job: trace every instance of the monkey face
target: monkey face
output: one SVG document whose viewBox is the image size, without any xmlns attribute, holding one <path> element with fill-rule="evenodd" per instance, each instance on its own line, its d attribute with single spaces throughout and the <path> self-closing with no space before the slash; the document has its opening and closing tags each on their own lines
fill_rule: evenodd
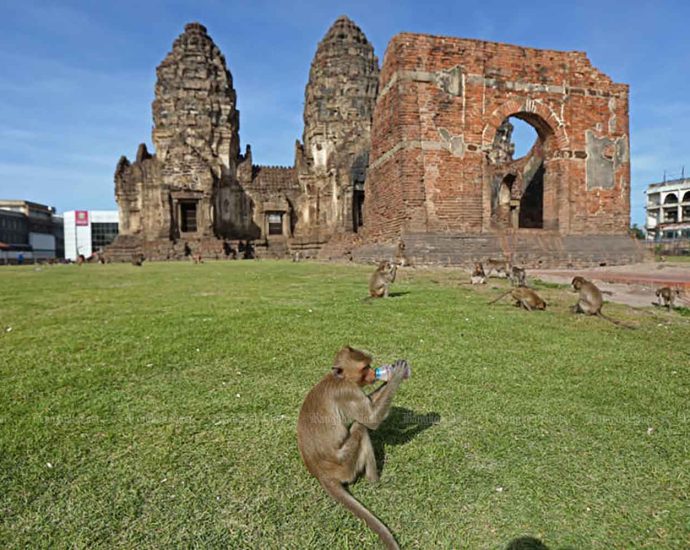
<svg viewBox="0 0 690 550">
<path fill-rule="evenodd" d="M 571 283 L 573 287 L 574 290 L 577 291 L 581 288 L 584 281 L 583 277 L 579 276 L 575 276 L 572 281 Z"/>
<path fill-rule="evenodd" d="M 359 385 L 362 386 L 373 384 L 376 380 L 375 370 L 370 367 L 372 366 L 368 365 L 364 365 L 360 372 L 360 381 Z"/>
</svg>

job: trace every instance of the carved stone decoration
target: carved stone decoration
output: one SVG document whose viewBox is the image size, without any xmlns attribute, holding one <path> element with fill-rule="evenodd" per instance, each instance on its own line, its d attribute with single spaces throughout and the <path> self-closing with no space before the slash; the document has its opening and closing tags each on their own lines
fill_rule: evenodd
<svg viewBox="0 0 690 550">
<path fill-rule="evenodd" d="M 515 149 L 515 145 L 512 141 L 512 134 L 514 127 L 507 117 L 501 124 L 498 129 L 491 149 L 488 154 L 488 159 L 490 164 L 501 164 L 512 161 Z"/>
</svg>

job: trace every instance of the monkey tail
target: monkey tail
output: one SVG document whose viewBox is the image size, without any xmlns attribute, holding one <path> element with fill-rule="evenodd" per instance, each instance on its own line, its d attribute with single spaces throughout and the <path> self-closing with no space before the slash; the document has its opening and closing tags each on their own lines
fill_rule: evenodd
<svg viewBox="0 0 690 550">
<path fill-rule="evenodd" d="M 496 302 L 512 292 L 512 287 L 511 289 L 502 294 L 495 299 L 487 303 L 489 304 L 486 305 L 490 305 Z"/>
<path fill-rule="evenodd" d="M 596 314 L 596 315 L 618 326 L 620 326 L 627 329 L 634 330 L 636 327 L 629 325 L 617 320 L 607 316 L 600 311 Z"/>
<path fill-rule="evenodd" d="M 344 488 L 342 484 L 336 481 L 324 481 L 320 482 L 329 495 L 366 523 L 370 529 L 376 533 L 384 544 L 388 550 L 399 550 L 399 546 L 389 529 L 364 506 L 358 501 Z"/>
</svg>

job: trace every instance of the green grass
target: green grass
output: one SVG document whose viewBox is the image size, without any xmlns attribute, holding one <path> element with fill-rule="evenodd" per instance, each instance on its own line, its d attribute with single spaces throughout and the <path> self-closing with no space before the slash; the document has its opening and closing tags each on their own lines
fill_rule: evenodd
<svg viewBox="0 0 690 550">
<path fill-rule="evenodd" d="M 403 270 L 388 299 L 363 303 L 370 266 L 249 261 L 245 262 L 67 266 L 0 268 L 0 330 L 0 368 L 0 548 L 92 547 L 99 548 L 379 548 L 378 540 L 361 522 L 333 503 L 301 464 L 295 441 L 296 418 L 304 395 L 329 368 L 336 351 L 346 343 L 373 351 L 379 364 L 403 356 L 413 365 L 413 374 L 396 395 L 393 412 L 372 439 L 384 465 L 380 484 L 356 483 L 351 491 L 389 526 L 404 548 L 504 548 L 512 539 L 532 535 L 551 548 L 686 548 L 690 543 L 690 353 L 690 319 L 677 314 L 607 304 L 606 313 L 639 328 L 628 331 L 601 320 L 569 314 L 575 295 L 564 288 L 541 287 L 550 310 L 530 313 L 512 307 L 508 299 L 485 306 L 506 287 L 503 281 L 478 289 L 464 284 L 468 275 L 454 270 Z"/>
</svg>

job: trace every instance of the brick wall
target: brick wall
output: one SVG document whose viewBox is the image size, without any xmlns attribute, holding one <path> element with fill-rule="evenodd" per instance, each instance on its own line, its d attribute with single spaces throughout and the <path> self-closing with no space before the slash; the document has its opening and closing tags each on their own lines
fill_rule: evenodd
<svg viewBox="0 0 690 550">
<path fill-rule="evenodd" d="M 629 188 L 628 86 L 616 83 L 592 66 L 584 53 L 541 50 L 491 42 L 424 35 L 400 34 L 393 38 L 385 55 L 372 129 L 372 143 L 365 204 L 365 235 L 372 240 L 391 239 L 402 233 L 426 232 L 490 233 L 490 164 L 487 153 L 491 150 L 498 127 L 509 116 L 517 116 L 534 126 L 542 142 L 545 170 L 543 203 L 544 228 L 563 234 L 625 234 L 629 225 Z"/>
</svg>

